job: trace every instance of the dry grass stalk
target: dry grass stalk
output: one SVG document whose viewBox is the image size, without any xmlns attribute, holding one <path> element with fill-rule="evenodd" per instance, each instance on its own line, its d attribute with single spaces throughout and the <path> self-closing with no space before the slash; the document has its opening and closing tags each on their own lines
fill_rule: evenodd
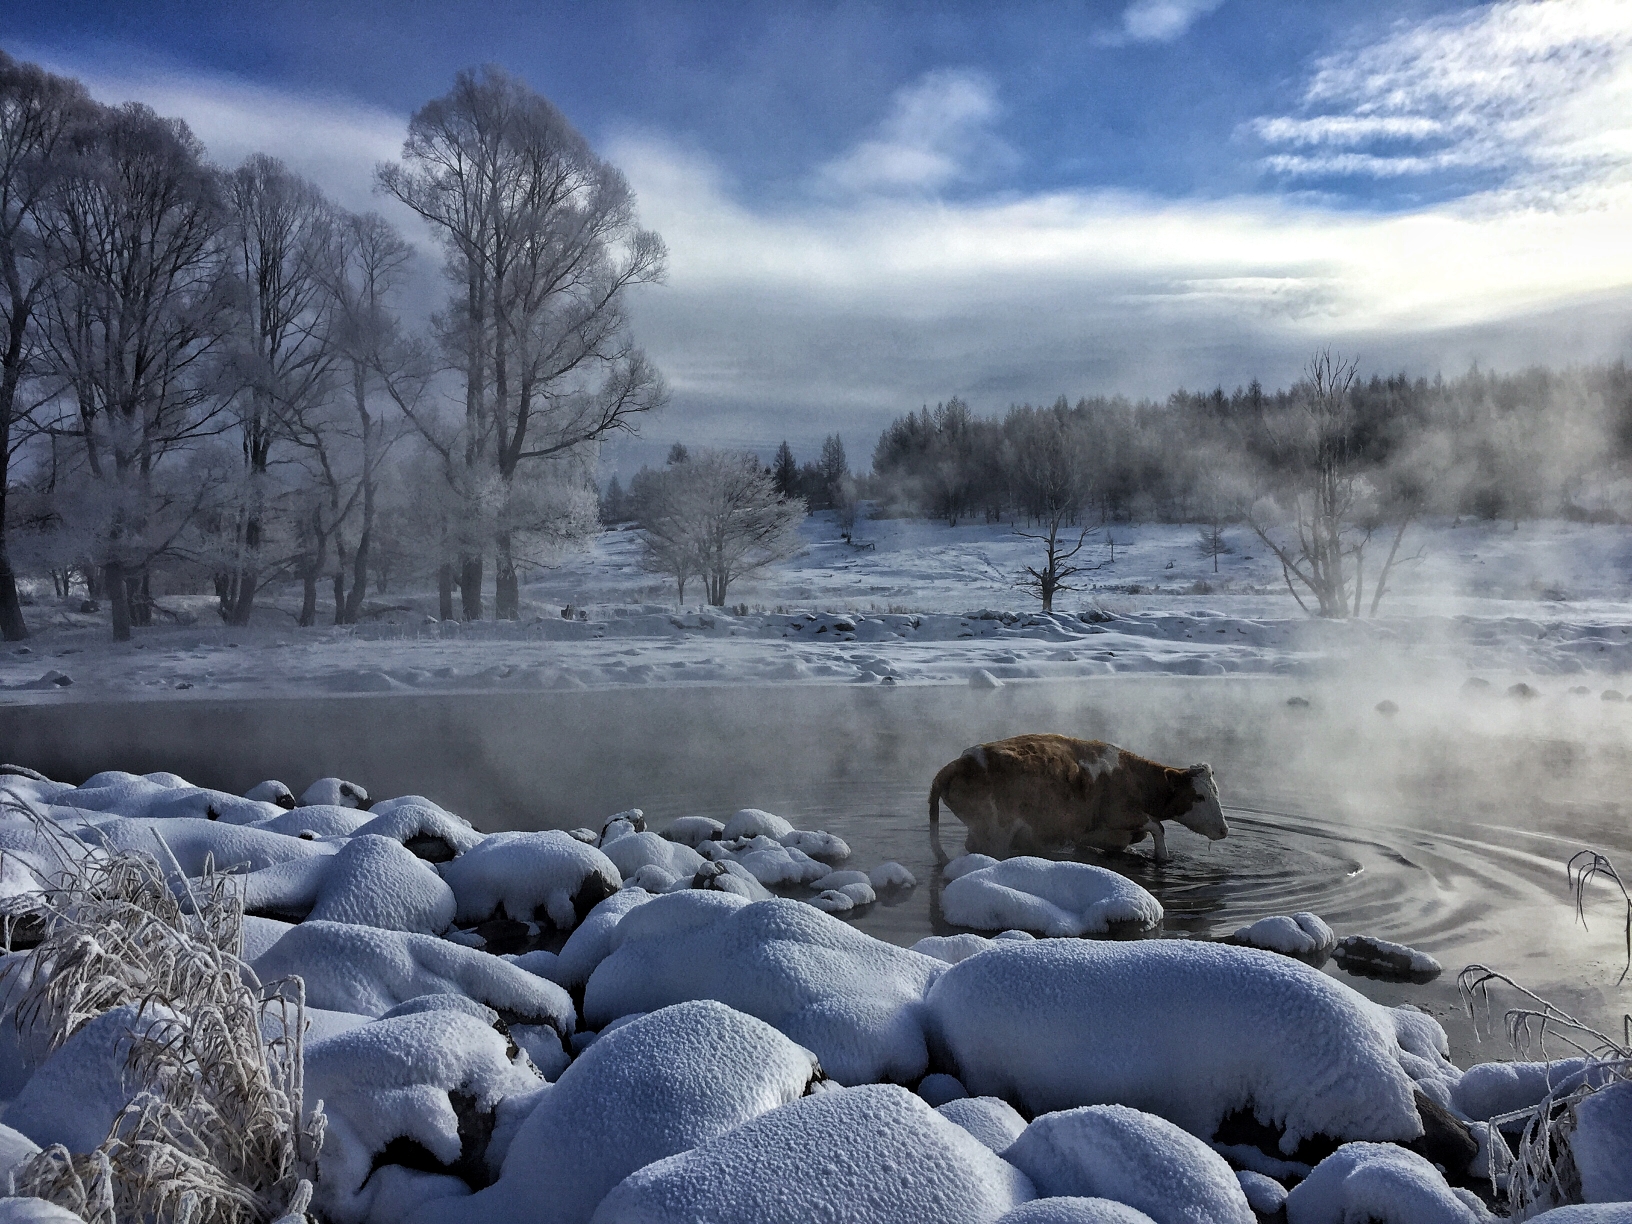
<svg viewBox="0 0 1632 1224">
<path fill-rule="evenodd" d="M 140 1087 L 95 1152 L 72 1155 L 58 1145 L 40 1153 L 17 1174 L 17 1191 L 56 1201 L 94 1224 L 149 1220 L 190 1224 L 264 1224 L 274 1218 L 301 1221 L 311 1192 L 308 1180 L 325 1129 L 321 1103 L 308 1113 L 303 1106 L 304 987 L 298 977 L 263 986 L 243 960 L 243 917 L 240 896 L 209 864 L 200 880 L 186 880 L 161 838 L 155 844 L 170 870 L 155 856 L 100 850 L 89 854 L 23 803 L 0 801 L 32 818 L 60 866 L 36 908 L 46 936 L 32 954 L 7 966 L 0 985 L 16 993 L 15 1022 L 56 1049 L 93 1018 L 125 1004 L 137 1008 L 140 1019 L 128 1038 L 127 1081 Z"/>
</svg>

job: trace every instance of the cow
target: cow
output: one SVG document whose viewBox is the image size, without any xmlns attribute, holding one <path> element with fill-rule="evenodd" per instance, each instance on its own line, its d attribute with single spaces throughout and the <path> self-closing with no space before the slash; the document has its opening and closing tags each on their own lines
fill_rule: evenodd
<svg viewBox="0 0 1632 1224">
<path fill-rule="evenodd" d="M 1210 764 L 1171 768 L 1103 741 L 1077 739 L 1055 734 L 1027 734 L 970 748 L 938 772 L 929 793 L 930 823 L 937 835 L 941 800 L 968 827 L 967 850 L 999 857 L 1053 850 L 1120 851 L 1151 836 L 1157 862 L 1169 862 L 1162 821 L 1174 820 L 1214 841 L 1229 834 Z"/>
</svg>

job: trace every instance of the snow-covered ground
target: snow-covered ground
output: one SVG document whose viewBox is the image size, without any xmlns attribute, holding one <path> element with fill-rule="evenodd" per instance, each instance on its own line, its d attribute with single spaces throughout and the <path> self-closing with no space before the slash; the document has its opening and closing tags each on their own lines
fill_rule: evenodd
<svg viewBox="0 0 1632 1224">
<path fill-rule="evenodd" d="M 1299 610 L 1272 555 L 1243 528 L 1225 532 L 1233 551 L 1214 561 L 1199 554 L 1193 525 L 1120 525 L 1097 533 L 1081 556 L 1099 568 L 1080 575 L 1048 616 L 1013 581 L 1038 550 L 1006 524 L 946 525 L 918 520 L 862 520 L 853 545 L 839 538 L 831 515 L 813 515 L 803 528 L 809 546 L 801 556 L 731 590 L 727 610 L 676 606 L 672 584 L 640 569 L 638 532 L 613 529 L 525 587 L 521 621 L 436 624 L 433 593 L 382 596 L 358 628 L 295 628 L 292 593 L 267 598 L 247 629 L 222 627 L 207 597 L 169 597 L 161 603 L 188 624 L 168 619 L 122 646 L 109 642 L 105 614 L 80 613 L 78 599 L 30 607 L 33 640 L 0 651 L 0 682 L 10 700 L 62 700 L 171 695 L 538 689 L 712 683 L 965 683 L 982 671 L 1001 681 L 1148 672 L 1187 675 L 1316 673 L 1354 663 L 1462 678 L 1475 671 L 1506 679 L 1577 676 L 1596 689 L 1615 688 L 1632 666 L 1632 532 L 1614 525 L 1434 523 L 1413 528 L 1379 615 L 1348 622 L 1314 621 Z M 1368 564 L 1374 569 L 1388 541 L 1373 543 Z"/>
</svg>

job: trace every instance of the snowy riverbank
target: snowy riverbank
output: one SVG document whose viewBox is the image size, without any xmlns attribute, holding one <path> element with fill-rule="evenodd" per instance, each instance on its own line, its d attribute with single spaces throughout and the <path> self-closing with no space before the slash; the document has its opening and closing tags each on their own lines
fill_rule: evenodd
<svg viewBox="0 0 1632 1224">
<path fill-rule="evenodd" d="M 722 823 L 695 816 L 650 832 L 637 812 L 615 814 L 598 829 L 484 835 L 421 795 L 371 803 L 362 788 L 322 779 L 299 798 L 272 782 L 243 797 L 191 787 L 176 775 L 101 774 L 79 787 L 11 774 L 0 836 L 13 951 L 5 957 L 0 1157 L 26 1187 L 42 1187 L 69 1153 L 112 1152 L 116 1186 L 123 1160 L 104 1140 L 150 1063 L 124 1061 L 131 1042 L 193 1040 L 207 1018 L 168 997 L 158 1015 L 113 932 L 86 946 L 74 917 L 131 874 L 104 870 L 134 853 L 158 853 L 154 879 L 212 920 L 200 926 L 175 910 L 176 937 L 244 958 L 251 983 L 304 982 L 304 1118 L 322 1098 L 327 1132 L 265 1195 L 303 1207 L 297 1176 L 312 1184 L 311 1213 L 334 1224 L 655 1220 L 1061 1222 L 1344 1221 L 1479 1222 L 1501 1201 L 1491 1184 L 1553 1194 L 1533 1172 L 1510 1173 L 1488 1119 L 1532 1107 L 1548 1095 L 1548 1072 L 1532 1065 L 1453 1066 L 1438 1022 L 1417 1009 L 1379 1005 L 1292 955 L 1202 941 L 1099 942 L 1047 935 L 1159 920 L 1161 905 L 1126 878 L 1087 864 L 953 862 L 945 897 L 954 919 L 985 930 L 895 948 L 832 916 L 921 884 L 892 863 L 855 863 L 844 841 L 749 809 Z M 1598 1202 L 1627 1200 L 1628 1084 L 1561 1064 L 1552 1069 L 1556 1094 L 1573 1093 L 1565 1143 L 1575 1172 L 1564 1192 Z M 1302 915 L 1237 935 L 1308 959 L 1331 945 L 1324 924 Z M 94 1005 L 66 1011 L 43 990 L 42 956 L 65 985 L 84 970 L 99 983 Z M 283 1004 L 260 1023 L 271 1061 L 286 1056 Z"/>
</svg>

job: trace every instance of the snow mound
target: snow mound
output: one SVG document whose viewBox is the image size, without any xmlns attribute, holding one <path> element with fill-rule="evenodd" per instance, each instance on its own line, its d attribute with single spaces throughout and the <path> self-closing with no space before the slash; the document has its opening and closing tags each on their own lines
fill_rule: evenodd
<svg viewBox="0 0 1632 1224">
<path fill-rule="evenodd" d="M 875 890 L 881 892 L 891 889 L 915 888 L 917 882 L 911 871 L 898 862 L 891 860 L 878 865 L 868 873 L 868 878 Z"/>
<path fill-rule="evenodd" d="M 734 840 L 739 838 L 763 836 L 775 840 L 794 832 L 792 824 L 780 816 L 755 808 L 746 808 L 738 811 L 724 824 L 721 834 L 723 840 Z"/>
<path fill-rule="evenodd" d="M 219 871 L 238 869 L 254 872 L 274 865 L 332 856 L 338 848 L 335 844 L 306 841 L 259 829 L 202 820 L 179 820 L 129 816 L 77 827 L 78 836 L 90 844 L 153 856 L 169 871 L 170 866 L 160 845 L 160 838 L 187 877 L 203 875 L 207 860 Z"/>
<path fill-rule="evenodd" d="M 993 946 L 992 941 L 980 935 L 971 932 L 948 936 L 931 936 L 923 938 L 911 946 L 911 950 L 930 956 L 949 964 L 956 964 Z"/>
<path fill-rule="evenodd" d="M 841 1083 L 914 1082 L 928 1069 L 928 1053 L 920 1016 L 924 993 L 944 967 L 939 961 L 879 941 L 802 903 L 778 899 L 744 905 L 718 904 L 705 894 L 692 890 L 655 898 L 624 916 L 614 932 L 614 950 L 592 972 L 583 995 L 586 1024 L 598 1028 L 624 1014 L 654 1010 L 689 999 L 713 999 L 771 1024 L 795 1042 L 815 1052 L 826 1071 Z"/>
<path fill-rule="evenodd" d="M 63 791 L 50 801 L 57 805 L 89 811 L 107 812 L 133 818 L 171 819 L 182 818 L 204 819 L 232 824 L 249 824 L 278 815 L 282 809 L 276 805 L 206 788 L 195 787 L 172 773 L 155 773 L 141 776 L 119 771 L 105 771 L 92 777 L 79 787 Z"/>
<path fill-rule="evenodd" d="M 847 913 L 857 906 L 854 898 L 844 891 L 831 889 L 823 891 L 808 901 L 811 906 L 826 914 Z"/>
<path fill-rule="evenodd" d="M 251 965 L 264 983 L 296 974 L 305 980 L 307 1002 L 313 1006 L 377 1017 L 409 999 L 428 994 L 461 994 L 493 1008 L 510 1023 L 546 1024 L 563 1036 L 571 1035 L 577 1022 L 571 998 L 558 986 L 496 957 L 429 936 L 325 921 L 308 921 L 291 929 Z"/>
<path fill-rule="evenodd" d="M 0 1199 L 0 1224 L 83 1224 L 82 1217 L 62 1207 L 41 1199 L 29 1197 L 10 1197 Z"/>
<path fill-rule="evenodd" d="M 766 835 L 745 835 L 738 838 L 703 843 L 698 850 L 702 857 L 716 863 L 735 862 L 745 869 L 761 884 L 769 888 L 811 884 L 830 874 L 831 868 L 797 849 L 788 847 Z"/>
<path fill-rule="evenodd" d="M 1003 681 L 994 676 L 991 672 L 985 669 L 974 669 L 969 676 L 969 686 L 974 689 L 989 690 L 995 690 L 1003 687 Z"/>
<path fill-rule="evenodd" d="M 1159 924 L 1163 913 L 1160 903 L 1148 891 L 1116 872 L 1087 864 L 1021 856 L 963 873 L 948 883 L 942 894 L 942 912 L 949 923 L 985 930 L 1021 929 L 1049 936 L 1076 936 L 1107 933 L 1115 926 L 1128 925 L 1147 930 Z"/>
<path fill-rule="evenodd" d="M 725 827 L 723 823 L 708 817 L 698 816 L 688 816 L 675 819 L 661 834 L 664 838 L 695 849 L 703 842 L 722 838 Z"/>
<path fill-rule="evenodd" d="M 1346 1144 L 1318 1164 L 1309 1176 L 1289 1193 L 1285 1202 L 1288 1224 L 1476 1224 L 1492 1217 L 1451 1189 L 1436 1168 L 1420 1155 L 1392 1144 L 1358 1142 Z"/>
<path fill-rule="evenodd" d="M 1002 1155 L 1028 1176 L 1041 1195 L 1113 1198 L 1143 1212 L 1159 1224 L 1257 1224 L 1238 1180 L 1226 1161 L 1202 1141 L 1162 1118 L 1118 1105 L 1096 1105 L 1042 1116 L 1033 1121 Z"/>
<path fill-rule="evenodd" d="M 1632 1202 L 1585 1205 L 1572 1205 L 1555 1208 L 1533 1217 L 1531 1221 L 1544 1221 L 1548 1224 L 1632 1224 Z"/>
<path fill-rule="evenodd" d="M 851 855 L 851 847 L 841 838 L 825 831 L 793 830 L 777 839 L 783 846 L 800 852 L 823 863 L 832 864 L 847 860 Z"/>
<path fill-rule="evenodd" d="M 1273 1215 L 1282 1209 L 1287 1195 L 1285 1188 L 1278 1182 L 1264 1174 L 1247 1170 L 1237 1171 L 1236 1176 L 1250 1207 L 1260 1215 Z"/>
<path fill-rule="evenodd" d="M 817 1093 L 767 1113 L 685 1153 L 663 1159 L 632 1174 L 610 1192 L 593 1217 L 595 1224 L 654 1224 L 706 1220 L 714 1224 L 805 1224 L 812 1220 L 843 1220 L 850 1224 L 987 1224 L 1034 1194 L 1025 1177 L 904 1089 L 886 1084 Z"/>
<path fill-rule="evenodd" d="M 1580 1180 L 1582 1200 L 1588 1203 L 1607 1203 L 1632 1199 L 1632 1081 L 1622 1080 L 1593 1091 L 1573 1107 L 1574 1126 L 1569 1135 L 1568 1143 Z"/>
<path fill-rule="evenodd" d="M 569 937 L 560 952 L 552 974 L 545 975 L 570 990 L 582 989 L 597 965 L 611 952 L 614 945 L 614 932 L 624 915 L 634 908 L 651 900 L 651 895 L 640 890 L 621 890 L 596 905 Z"/>
<path fill-rule="evenodd" d="M 996 1097 L 965 1097 L 936 1105 L 936 1111 L 966 1130 L 990 1150 L 1002 1154 L 1026 1128 L 1027 1122 L 1010 1104 Z"/>
<path fill-rule="evenodd" d="M 1002 1096 L 1035 1113 L 1091 1104 L 1123 1104 L 1162 1116 L 1202 1139 L 1211 1139 L 1225 1115 L 1249 1107 L 1264 1124 L 1284 1127 L 1281 1150 L 1290 1155 L 1303 1138 L 1411 1140 L 1422 1134 L 1411 1082 L 1401 1065 L 1399 1038 L 1386 1010 L 1301 962 L 1251 949 L 1173 941 L 1111 942 L 1043 940 L 1021 943 L 1003 942 L 944 971 L 926 995 L 930 1029 L 941 1058 L 975 1094 Z"/>
<path fill-rule="evenodd" d="M 937 1107 L 950 1101 L 967 1098 L 968 1094 L 962 1083 L 953 1076 L 942 1073 L 932 1073 L 921 1080 L 916 1088 L 917 1094 L 933 1107 Z"/>
<path fill-rule="evenodd" d="M 1299 912 L 1289 916 L 1281 915 L 1266 917 L 1235 931 L 1231 940 L 1238 945 L 1257 948 L 1299 958 L 1323 957 L 1331 952 L 1336 943 L 1336 937 L 1328 925 L 1314 913 Z"/>
<path fill-rule="evenodd" d="M 89 1152 L 101 1143 L 135 1090 L 126 1083 L 126 1062 L 133 1034 L 163 1021 L 169 1013 L 151 1007 L 142 1013 L 133 1005 L 125 1005 L 105 1012 L 86 1023 L 40 1064 L 5 1111 L 5 1124 L 44 1148 L 57 1142 L 77 1153 Z"/>
<path fill-rule="evenodd" d="M 943 879 L 950 882 L 972 872 L 999 864 L 1001 860 L 982 854 L 970 853 L 955 857 L 946 864 L 943 870 Z"/>
<path fill-rule="evenodd" d="M 1486 1122 L 1495 1116 L 1530 1108 L 1538 1104 L 1552 1091 L 1561 1097 L 1590 1080 L 1596 1088 L 1604 1079 L 1584 1057 L 1542 1062 L 1499 1062 L 1476 1064 L 1462 1073 L 1452 1091 L 1452 1105 L 1470 1118 Z"/>
<path fill-rule="evenodd" d="M 355 830 L 357 836 L 376 835 L 389 838 L 402 844 L 418 857 L 434 862 L 445 862 L 474 848 L 484 838 L 466 822 L 434 805 L 413 803 L 392 806 L 381 812 L 382 805 L 370 812 L 372 818 Z"/>
<path fill-rule="evenodd" d="M 1134 1208 L 1108 1199 L 1064 1196 L 1038 1199 L 1020 1206 L 1000 1217 L 997 1224 L 1153 1224 L 1150 1217 Z"/>
<path fill-rule="evenodd" d="M 541 1098 L 512 1138 L 498 1182 L 477 1195 L 419 1215 L 415 1220 L 503 1220 L 510 1224 L 585 1224 L 609 1191 L 631 1173 L 665 1157 L 689 1150 L 775 1108 L 801 1098 L 816 1072 L 816 1058 L 765 1024 L 714 1002 L 690 1002 L 651 1013 L 600 1037 Z"/>
<path fill-rule="evenodd" d="M 455 910 L 454 895 L 436 871 L 393 839 L 368 835 L 347 840 L 334 854 L 322 858 L 278 864 L 238 878 L 246 912 L 279 917 L 332 921 L 392 930 L 439 934 L 451 924 Z"/>
<path fill-rule="evenodd" d="M 603 852 L 555 829 L 543 832 L 509 832 L 492 834 L 441 868 L 457 902 L 456 922 L 468 925 L 502 915 L 517 920 L 547 921 L 559 929 L 569 930 L 599 902 L 619 889 L 622 875 Z"/>
<path fill-rule="evenodd" d="M 335 1224 L 392 1219 L 376 1208 L 384 1184 L 374 1175 L 377 1165 L 399 1165 L 411 1155 L 436 1170 L 414 1169 L 410 1172 L 468 1179 L 481 1174 L 486 1126 L 472 1124 L 473 1119 L 491 1118 L 500 1098 L 537 1089 L 540 1081 L 528 1065 L 511 1063 L 505 1038 L 477 1018 L 450 1010 L 435 1010 L 378 1021 L 307 1046 L 305 1057 L 305 1092 L 310 1100 L 322 1100 L 329 1120 L 326 1138 L 319 1154 L 314 1205 Z"/>
<path fill-rule="evenodd" d="M 374 817 L 371 813 L 352 808 L 329 805 L 311 805 L 297 808 L 256 823 L 253 828 L 292 837 L 322 838 L 350 837 L 372 821 Z"/>
<path fill-rule="evenodd" d="M 366 790 L 359 785 L 336 777 L 326 777 L 313 782 L 301 795 L 298 801 L 298 805 L 332 805 L 366 810 L 371 806 Z"/>
<path fill-rule="evenodd" d="M 626 880 L 636 875 L 642 867 L 655 866 L 673 878 L 690 878 L 708 861 L 694 849 L 666 839 L 654 832 L 632 832 L 609 842 L 603 842 L 602 851 Z"/>
<path fill-rule="evenodd" d="M 3 1184 L 7 1175 L 16 1171 L 24 1163 L 41 1150 L 40 1146 L 19 1131 L 9 1126 L 0 1125 L 0 1184 Z"/>
<path fill-rule="evenodd" d="M 738 897 L 746 901 L 759 901 L 771 899 L 772 893 L 745 867 L 731 858 L 705 864 L 693 878 L 690 887 L 699 890 L 719 891 Z"/>
<path fill-rule="evenodd" d="M 258 784 L 245 792 L 244 797 L 253 801 L 269 803 L 282 808 L 291 809 L 297 806 L 297 801 L 291 789 L 281 781 L 270 779 Z"/>
</svg>

